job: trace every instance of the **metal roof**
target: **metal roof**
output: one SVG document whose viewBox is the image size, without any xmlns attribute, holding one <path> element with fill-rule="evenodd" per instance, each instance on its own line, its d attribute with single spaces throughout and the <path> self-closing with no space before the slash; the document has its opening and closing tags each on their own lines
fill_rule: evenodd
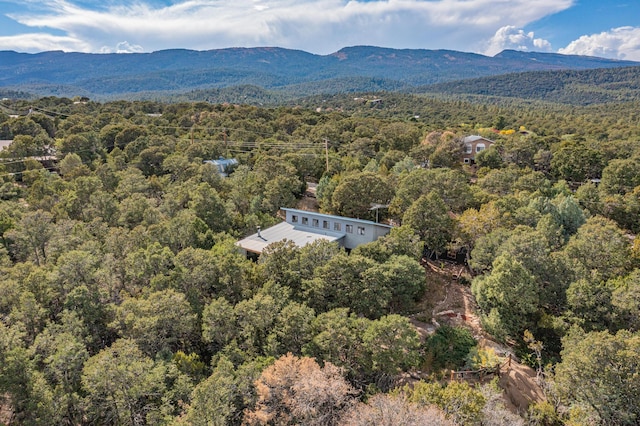
<svg viewBox="0 0 640 426">
<path fill-rule="evenodd" d="M 224 167 L 234 166 L 238 164 L 238 160 L 234 158 L 230 158 L 226 159 L 223 157 L 219 157 L 218 159 L 210 160 L 205 160 L 204 163 L 207 163 L 215 165 L 221 165 Z"/>
<path fill-rule="evenodd" d="M 278 224 L 251 235 L 235 243 L 248 252 L 261 253 L 268 245 L 279 241 L 288 240 L 292 241 L 296 246 L 301 247 L 318 240 L 337 241 L 344 237 L 346 234 L 326 231 L 309 232 L 298 228 L 292 224 L 285 222 Z"/>
</svg>

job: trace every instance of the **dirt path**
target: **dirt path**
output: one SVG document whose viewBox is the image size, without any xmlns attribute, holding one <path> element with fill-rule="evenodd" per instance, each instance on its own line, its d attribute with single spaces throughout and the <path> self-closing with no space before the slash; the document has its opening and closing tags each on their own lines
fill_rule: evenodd
<svg viewBox="0 0 640 426">
<path fill-rule="evenodd" d="M 462 284 L 459 279 L 460 275 L 470 282 L 471 276 L 460 274 L 460 265 L 447 264 L 441 263 L 437 265 L 430 263 L 425 265 L 428 285 L 429 302 L 424 302 L 422 314 L 415 315 L 410 320 L 420 334 L 422 339 L 433 333 L 441 325 L 446 324 L 452 326 L 466 327 L 472 332 L 479 345 L 484 348 L 491 348 L 503 362 L 499 384 L 504 391 L 504 404 L 514 412 L 520 413 L 525 412 L 531 403 L 545 400 L 544 392 L 537 382 L 535 370 L 518 362 L 512 348 L 495 340 L 483 330 L 478 313 L 478 307 L 468 285 Z"/>
</svg>

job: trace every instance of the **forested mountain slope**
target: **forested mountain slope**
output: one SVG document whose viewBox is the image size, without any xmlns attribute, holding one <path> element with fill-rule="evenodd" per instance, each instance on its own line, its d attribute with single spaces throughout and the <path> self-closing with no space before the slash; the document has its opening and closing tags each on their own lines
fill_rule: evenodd
<svg viewBox="0 0 640 426">
<path fill-rule="evenodd" d="M 579 105 L 600 104 L 604 103 L 636 101 L 640 100 L 640 67 L 632 67 L 611 69 L 547 71 L 520 73 L 472 79 L 426 86 L 412 91 L 422 93 L 437 93 L 451 95 L 475 95 L 505 97 Z"/>
<path fill-rule="evenodd" d="M 198 89 L 224 88 L 241 85 L 255 85 L 261 88 L 288 92 L 298 96 L 339 91 L 390 90 L 448 81 L 517 72 L 540 70 L 608 68 L 635 65 L 632 61 L 620 61 L 590 57 L 506 51 L 492 57 L 469 53 L 443 50 L 395 49 L 366 46 L 347 47 L 329 55 L 316 55 L 301 51 L 278 48 L 236 48 L 205 51 L 167 50 L 150 53 L 116 54 L 67 53 L 58 51 L 29 54 L 6 51 L 0 52 L 0 86 L 8 90 L 20 90 L 41 96 L 86 96 L 98 99 L 133 96 L 162 96 Z"/>
</svg>

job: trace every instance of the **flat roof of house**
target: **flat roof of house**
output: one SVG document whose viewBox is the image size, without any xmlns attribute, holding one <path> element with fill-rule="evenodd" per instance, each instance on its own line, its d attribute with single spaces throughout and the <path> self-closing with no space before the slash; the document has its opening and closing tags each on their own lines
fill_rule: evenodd
<svg viewBox="0 0 640 426">
<path fill-rule="evenodd" d="M 332 215 L 310 211 L 287 208 L 281 208 L 282 211 L 287 211 L 301 215 L 310 215 L 327 218 L 328 219 L 340 220 L 363 224 L 372 225 L 388 228 L 392 228 L 392 226 L 387 224 L 374 222 L 369 220 L 359 219 L 342 216 Z"/>
<path fill-rule="evenodd" d="M 337 241 L 344 237 L 346 234 L 320 230 L 315 232 L 311 232 L 298 228 L 294 225 L 286 222 L 283 222 L 260 231 L 260 236 L 257 232 L 235 243 L 248 252 L 261 253 L 269 245 L 286 239 L 292 241 L 296 246 L 301 247 L 319 240 Z"/>
</svg>

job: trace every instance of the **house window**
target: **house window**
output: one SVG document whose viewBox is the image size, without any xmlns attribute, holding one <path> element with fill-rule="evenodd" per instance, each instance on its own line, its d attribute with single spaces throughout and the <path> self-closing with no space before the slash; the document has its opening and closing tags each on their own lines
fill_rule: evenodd
<svg viewBox="0 0 640 426">
<path fill-rule="evenodd" d="M 480 152 L 484 150 L 486 145 L 481 143 L 476 145 L 476 152 Z"/>
<path fill-rule="evenodd" d="M 358 226 L 357 229 L 357 234 L 360 235 L 365 235 L 365 228 L 360 226 Z"/>
<path fill-rule="evenodd" d="M 341 231 L 341 223 L 335 222 L 334 223 L 334 231 Z"/>
<path fill-rule="evenodd" d="M 298 216 L 296 215 L 292 215 L 291 219 L 292 223 L 297 223 L 298 221 Z"/>
<path fill-rule="evenodd" d="M 468 158 L 464 158 L 464 160 L 463 160 L 465 164 L 469 164 L 470 163 L 470 159 Z"/>
<path fill-rule="evenodd" d="M 472 153 L 472 146 L 469 144 L 465 144 L 464 147 L 465 151 L 464 152 L 468 154 L 471 153 Z"/>
<path fill-rule="evenodd" d="M 323 222 L 323 229 L 330 229 L 330 226 L 329 221 L 325 220 Z"/>
<path fill-rule="evenodd" d="M 347 233 L 353 233 L 353 225 L 347 225 L 349 224 L 345 225 L 345 229 Z"/>
<path fill-rule="evenodd" d="M 304 225 L 308 225 L 308 217 L 302 217 L 302 224 Z"/>
<path fill-rule="evenodd" d="M 312 218 L 312 226 L 315 227 L 319 227 L 319 220 L 314 218 L 313 220 Z"/>
</svg>

